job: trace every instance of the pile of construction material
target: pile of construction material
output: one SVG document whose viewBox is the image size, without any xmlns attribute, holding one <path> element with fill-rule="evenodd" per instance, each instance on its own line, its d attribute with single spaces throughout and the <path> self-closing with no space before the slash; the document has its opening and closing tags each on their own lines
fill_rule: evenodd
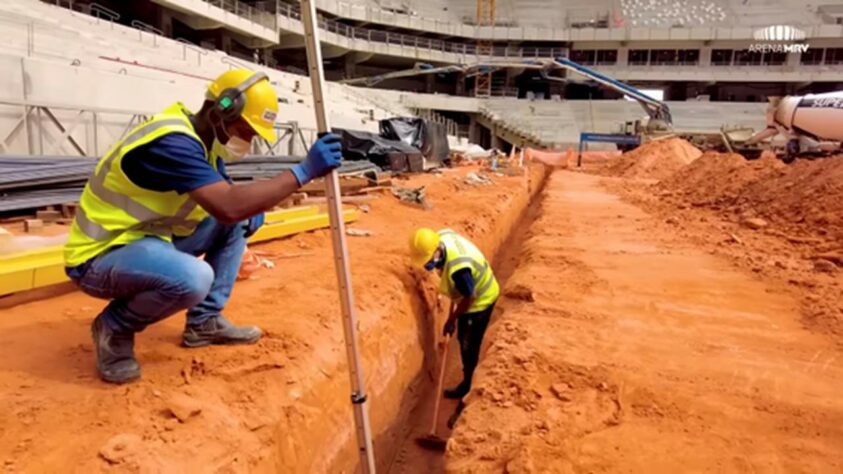
<svg viewBox="0 0 843 474">
<path fill-rule="evenodd" d="M 363 131 L 343 129 L 335 129 L 335 133 L 342 135 L 344 156 L 348 160 L 369 160 L 385 170 L 396 172 L 421 172 L 426 168 L 425 164 L 447 163 L 449 159 L 449 147 L 446 130 L 443 125 L 412 117 L 395 117 L 380 121 L 378 134 Z"/>
<path fill-rule="evenodd" d="M 77 202 L 87 180 L 93 172 L 97 163 L 97 159 L 82 157 L 54 156 L 33 157 L 25 156 L 5 156 L 0 159 L 0 213 L 11 214 L 51 206 L 64 205 Z M 239 161 L 226 164 L 226 172 L 235 181 L 245 181 L 272 177 L 292 167 L 302 159 L 301 157 L 277 156 L 251 156 Z M 354 176 L 378 171 L 377 167 L 369 161 L 345 161 L 338 172 L 342 175 Z"/>
</svg>

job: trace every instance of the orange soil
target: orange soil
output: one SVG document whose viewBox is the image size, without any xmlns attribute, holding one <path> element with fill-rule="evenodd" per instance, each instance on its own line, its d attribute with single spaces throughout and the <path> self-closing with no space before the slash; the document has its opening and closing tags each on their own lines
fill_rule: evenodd
<svg viewBox="0 0 843 474">
<path fill-rule="evenodd" d="M 538 218 L 529 230 L 520 265 L 506 284 L 500 314 L 487 335 L 487 349 L 476 376 L 475 386 L 447 447 L 447 472 L 777 472 L 834 473 L 843 471 L 843 397 L 843 351 L 833 338 L 813 331 L 800 320 L 799 295 L 803 289 L 735 264 L 729 257 L 716 255 L 696 240 L 710 235 L 690 223 L 714 217 L 686 209 L 679 227 L 623 201 L 600 185 L 601 178 L 558 170 L 548 180 Z"/>
<path fill-rule="evenodd" d="M 151 327 L 137 338 L 136 351 L 144 372 L 140 382 L 118 387 L 100 382 L 95 375 L 89 325 L 104 303 L 77 292 L 0 310 L 0 465 L 4 472 L 54 472 L 72 467 L 72 471 L 159 472 L 213 471 L 232 472 L 350 472 L 357 461 L 349 396 L 349 386 L 329 232 L 322 230 L 255 247 L 284 256 L 311 252 L 312 256 L 277 259 L 275 269 L 258 271 L 253 279 L 238 283 L 226 314 L 236 322 L 258 324 L 266 335 L 256 346 L 185 349 L 178 347 L 183 320 L 180 314 Z M 471 237 L 487 254 L 493 254 L 527 204 L 529 195 L 543 178 L 545 169 L 536 165 L 525 177 L 492 177 L 496 185 L 473 187 L 462 182 L 470 168 L 414 177 L 397 185 L 426 186 L 432 209 L 426 211 L 384 196 L 369 204 L 371 211 L 351 226 L 373 232 L 371 237 L 348 237 L 365 374 L 379 466 L 386 467 L 404 430 L 407 413 L 418 395 L 415 388 L 431 366 L 433 339 L 436 314 L 440 314 L 433 277 L 410 269 L 405 253 L 409 233 L 418 226 L 451 227 Z M 177 421 L 172 412 L 189 413 L 184 422 Z"/>
<path fill-rule="evenodd" d="M 788 166 L 770 156 L 754 161 L 746 161 L 737 155 L 708 153 L 672 177 L 653 186 L 644 186 L 626 181 L 613 183 L 612 187 L 636 204 L 663 217 L 673 228 L 675 233 L 714 254 L 726 257 L 739 267 L 787 285 L 798 298 L 803 325 L 811 330 L 831 334 L 843 347 L 843 256 L 843 213 L 839 204 L 843 198 L 843 159 L 800 160 Z M 759 218 L 768 224 L 764 228 L 752 229 L 745 224 L 747 220 Z"/>
<path fill-rule="evenodd" d="M 611 163 L 608 169 L 612 175 L 634 178 L 657 179 L 663 179 L 675 173 L 701 156 L 702 152 L 687 141 L 677 138 L 671 138 L 647 143 L 622 155 L 619 159 Z"/>
<path fill-rule="evenodd" d="M 826 237 L 831 241 L 843 242 L 843 158 L 835 157 L 812 161 L 801 159 L 787 166 L 769 154 L 758 160 L 748 161 L 737 155 L 706 153 L 703 157 L 681 170 L 658 186 L 661 196 L 683 201 L 696 207 L 706 207 L 718 210 L 724 210 L 746 217 L 761 217 L 781 226 L 786 230 L 813 236 Z"/>
</svg>

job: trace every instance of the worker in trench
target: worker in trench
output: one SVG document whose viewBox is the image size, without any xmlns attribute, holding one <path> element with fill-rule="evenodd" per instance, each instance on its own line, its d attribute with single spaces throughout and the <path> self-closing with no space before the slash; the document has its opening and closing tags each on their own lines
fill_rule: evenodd
<svg viewBox="0 0 843 474">
<path fill-rule="evenodd" d="M 488 262 L 480 250 L 466 238 L 449 229 L 437 231 L 426 228 L 420 228 L 411 237 L 410 248 L 412 265 L 430 271 L 436 271 L 440 276 L 439 291 L 453 300 L 452 309 L 442 329 L 444 336 L 451 336 L 456 328 L 463 368 L 463 379 L 457 386 L 445 390 L 444 394 L 447 398 L 460 399 L 470 392 L 473 375 L 478 363 L 483 338 L 500 291 L 499 285 Z"/>
<path fill-rule="evenodd" d="M 85 293 L 110 301 L 91 324 L 98 374 L 106 382 L 123 383 L 138 379 L 142 373 L 134 354 L 135 335 L 150 325 L 187 308 L 182 344 L 188 348 L 217 344 L 253 344 L 263 335 L 259 327 L 234 325 L 222 313 L 232 291 L 248 238 L 264 223 L 264 213 L 311 180 L 324 175 L 341 164 L 341 139 L 332 133 L 322 137 L 311 147 L 304 161 L 270 179 L 235 186 L 225 172 L 225 162 L 240 159 L 251 150 L 252 140 L 257 136 L 273 144 L 276 139 L 274 124 L 278 111 L 278 98 L 265 73 L 236 69 L 225 72 L 208 85 L 202 108 L 194 114 L 178 101 L 142 123 L 117 142 L 98 163 L 83 192 L 64 252 L 67 274 Z"/>
</svg>

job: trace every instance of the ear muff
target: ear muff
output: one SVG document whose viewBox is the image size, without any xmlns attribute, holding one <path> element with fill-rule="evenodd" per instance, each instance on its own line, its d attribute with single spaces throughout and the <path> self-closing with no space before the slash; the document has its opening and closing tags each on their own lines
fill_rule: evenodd
<svg viewBox="0 0 843 474">
<path fill-rule="evenodd" d="M 215 100 L 215 109 L 218 115 L 226 122 L 232 122 L 238 119 L 241 115 L 246 104 L 246 99 L 244 92 L 261 80 L 269 80 L 268 76 L 262 72 L 256 72 L 243 82 L 236 87 L 224 89 Z"/>
</svg>

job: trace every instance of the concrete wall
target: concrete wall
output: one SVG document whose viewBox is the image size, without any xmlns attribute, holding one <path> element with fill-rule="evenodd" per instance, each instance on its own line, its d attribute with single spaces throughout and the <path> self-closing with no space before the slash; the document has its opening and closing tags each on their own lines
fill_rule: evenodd
<svg viewBox="0 0 843 474">
<path fill-rule="evenodd" d="M 21 102 L 46 106 L 89 156 L 99 156 L 124 133 L 133 114 L 152 114 L 179 98 L 189 107 L 195 108 L 201 105 L 205 83 L 198 79 L 185 78 L 176 82 L 105 72 L 89 68 L 60 64 L 47 60 L 0 55 L 0 67 L 5 72 L 0 77 L 0 101 Z M 6 153 L 27 154 L 79 154 L 68 142 L 58 140 L 63 134 L 44 111 L 35 110 L 31 114 L 25 129 L 21 129 L 12 136 Z M 17 124 L 24 111 L 23 105 L 0 104 L 0 130 L 8 131 Z M 92 112 L 81 112 L 75 108 L 100 111 L 95 119 Z"/>
</svg>

